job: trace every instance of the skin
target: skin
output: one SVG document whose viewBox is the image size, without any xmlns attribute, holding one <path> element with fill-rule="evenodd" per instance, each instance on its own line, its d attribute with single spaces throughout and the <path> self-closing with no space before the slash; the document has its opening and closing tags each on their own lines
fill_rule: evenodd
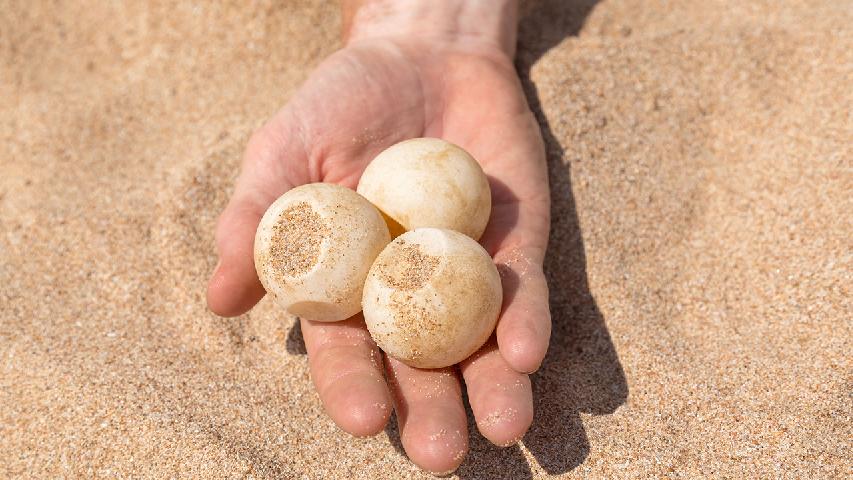
<svg viewBox="0 0 853 480">
<path fill-rule="evenodd" d="M 463 460 L 468 448 L 466 416 L 461 394 L 465 387 L 480 433 L 497 445 L 506 446 L 520 439 L 532 423 L 533 407 L 529 373 L 538 369 L 547 349 L 551 329 L 546 283 L 542 268 L 549 230 L 549 195 L 544 150 L 539 128 L 527 104 L 512 61 L 515 38 L 515 3 L 509 2 L 407 0 L 389 4 L 360 1 L 344 3 L 346 46 L 325 60 L 283 108 L 250 138 L 233 196 L 217 223 L 216 244 L 220 260 L 210 280 L 207 297 L 210 309 L 221 316 L 238 316 L 253 307 L 265 294 L 256 274 L 252 255 L 255 230 L 266 208 L 289 188 L 309 182 L 334 182 L 354 189 L 364 168 L 376 154 L 393 144 L 412 137 L 440 137 L 463 147 L 479 161 L 492 182 L 493 206 L 489 225 L 481 241 L 502 272 L 505 300 L 495 335 L 481 350 L 452 369 L 420 370 L 383 356 L 370 337 L 360 314 L 340 323 L 301 322 L 312 377 L 326 411 L 340 428 L 359 437 L 381 432 L 395 408 L 403 445 L 412 461 L 429 472 L 444 473 L 454 470 Z M 407 8 L 420 8 L 434 17 L 431 21 L 408 25 L 405 19 L 394 20 Z M 426 32 L 417 29 L 447 21 L 446 28 Z"/>
</svg>

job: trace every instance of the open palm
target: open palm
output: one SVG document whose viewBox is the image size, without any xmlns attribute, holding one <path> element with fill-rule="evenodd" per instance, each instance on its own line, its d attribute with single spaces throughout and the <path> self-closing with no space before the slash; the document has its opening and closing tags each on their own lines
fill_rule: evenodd
<svg viewBox="0 0 853 480">
<path fill-rule="evenodd" d="M 382 355 L 367 332 L 361 314 L 338 324 L 301 321 L 312 377 L 327 412 L 340 427 L 354 435 L 371 435 L 382 430 L 395 406 L 404 447 L 413 462 L 434 473 L 455 470 L 467 452 L 468 436 L 458 372 L 462 375 L 480 433 L 498 445 L 512 444 L 525 433 L 533 417 L 531 386 L 527 373 L 537 369 L 546 351 L 550 330 L 546 283 L 541 270 L 549 229 L 549 194 L 542 142 L 538 126 L 528 107 L 510 58 L 490 47 L 471 43 L 466 45 L 385 38 L 357 41 L 334 54 L 320 65 L 289 103 L 250 139 L 235 192 L 219 221 L 216 234 L 220 261 L 208 288 L 208 303 L 213 311 L 226 317 L 246 312 L 265 294 L 254 269 L 252 252 L 255 229 L 266 208 L 289 188 L 309 182 L 332 182 L 355 188 L 362 171 L 375 155 L 396 142 L 415 137 L 439 137 L 465 148 L 480 162 L 492 186 L 493 206 L 490 222 L 481 242 L 499 265 L 504 285 L 504 306 L 494 338 L 477 353 L 456 368 L 425 370 L 412 368 Z"/>
</svg>

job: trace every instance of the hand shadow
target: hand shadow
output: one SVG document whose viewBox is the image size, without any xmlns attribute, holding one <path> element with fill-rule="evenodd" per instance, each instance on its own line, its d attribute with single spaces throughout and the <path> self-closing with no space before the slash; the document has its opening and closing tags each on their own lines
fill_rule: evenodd
<svg viewBox="0 0 853 480">
<path fill-rule="evenodd" d="M 535 416 L 533 425 L 522 441 L 545 471 L 550 474 L 564 473 L 578 467 L 589 454 L 590 445 L 580 417 L 580 412 L 596 415 L 610 414 L 627 400 L 628 390 L 625 376 L 603 318 L 588 287 L 585 252 L 572 189 L 570 165 L 564 162 L 564 150 L 553 133 L 541 107 L 536 87 L 530 79 L 530 69 L 543 54 L 566 37 L 576 35 L 598 0 L 542 0 L 534 2 L 520 22 L 518 50 L 516 65 L 531 108 L 537 117 L 546 146 L 552 201 L 551 213 L 552 217 L 551 234 L 545 265 L 551 295 L 552 333 L 549 351 L 540 369 L 533 377 Z"/>
</svg>

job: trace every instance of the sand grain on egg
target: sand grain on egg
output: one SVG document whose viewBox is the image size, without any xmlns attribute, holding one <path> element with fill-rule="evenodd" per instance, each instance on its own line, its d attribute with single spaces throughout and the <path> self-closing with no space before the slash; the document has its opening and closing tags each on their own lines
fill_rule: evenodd
<svg viewBox="0 0 853 480">
<path fill-rule="evenodd" d="M 410 352 L 408 356 L 411 360 L 416 360 L 422 357 L 425 351 L 431 350 L 435 347 L 421 339 L 426 335 L 427 337 L 441 327 L 441 321 L 433 315 L 425 308 L 412 301 L 412 292 L 424 286 L 434 274 L 441 261 L 439 257 L 429 255 L 423 252 L 420 246 L 404 243 L 397 248 L 397 252 L 392 261 L 382 264 L 380 270 L 380 276 L 385 283 L 398 290 L 391 295 L 390 306 L 394 313 L 394 321 L 399 334 L 410 341 Z"/>
<path fill-rule="evenodd" d="M 293 277 L 305 273 L 316 264 L 319 258 L 323 240 L 329 235 L 329 230 L 322 218 L 307 202 L 302 202 L 283 211 L 273 229 L 269 258 L 270 265 L 278 274 Z"/>
<path fill-rule="evenodd" d="M 367 278 L 363 303 L 366 324 L 379 345 L 387 354 L 414 367 L 423 368 L 437 368 L 452 365 L 464 359 L 483 343 L 493 328 L 499 310 L 501 297 L 499 276 L 487 252 L 471 238 L 455 231 L 427 228 L 408 232 L 396 240 L 381 253 Z"/>
<path fill-rule="evenodd" d="M 389 262 L 381 265 L 380 273 L 381 277 L 388 285 L 400 290 L 409 291 L 416 290 L 429 281 L 440 263 L 440 258 L 423 253 L 419 246 L 404 243 L 398 249 L 399 253 L 394 258 L 395 262 Z"/>
</svg>

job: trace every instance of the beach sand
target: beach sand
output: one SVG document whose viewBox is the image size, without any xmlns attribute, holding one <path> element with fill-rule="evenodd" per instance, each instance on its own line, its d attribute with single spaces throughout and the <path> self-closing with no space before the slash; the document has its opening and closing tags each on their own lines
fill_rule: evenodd
<svg viewBox="0 0 853 480">
<path fill-rule="evenodd" d="M 550 0 L 525 4 L 517 63 L 548 144 L 554 223 L 548 260 L 554 327 L 549 355 L 534 381 L 537 413 L 531 431 L 518 445 L 498 450 L 472 430 L 471 454 L 455 475 L 464 478 L 588 477 L 842 478 L 851 476 L 853 286 L 853 4 L 849 1 Z M 428 478 L 402 455 L 394 425 L 375 438 L 357 439 L 339 431 L 325 415 L 311 384 L 298 326 L 267 300 L 239 319 L 219 319 L 205 308 L 203 288 L 214 265 L 213 226 L 230 193 L 248 135 L 283 104 L 316 64 L 337 46 L 339 23 L 336 1 L 203 2 L 21 2 L 0 0 L 0 477 L 213 478 Z"/>
</svg>

